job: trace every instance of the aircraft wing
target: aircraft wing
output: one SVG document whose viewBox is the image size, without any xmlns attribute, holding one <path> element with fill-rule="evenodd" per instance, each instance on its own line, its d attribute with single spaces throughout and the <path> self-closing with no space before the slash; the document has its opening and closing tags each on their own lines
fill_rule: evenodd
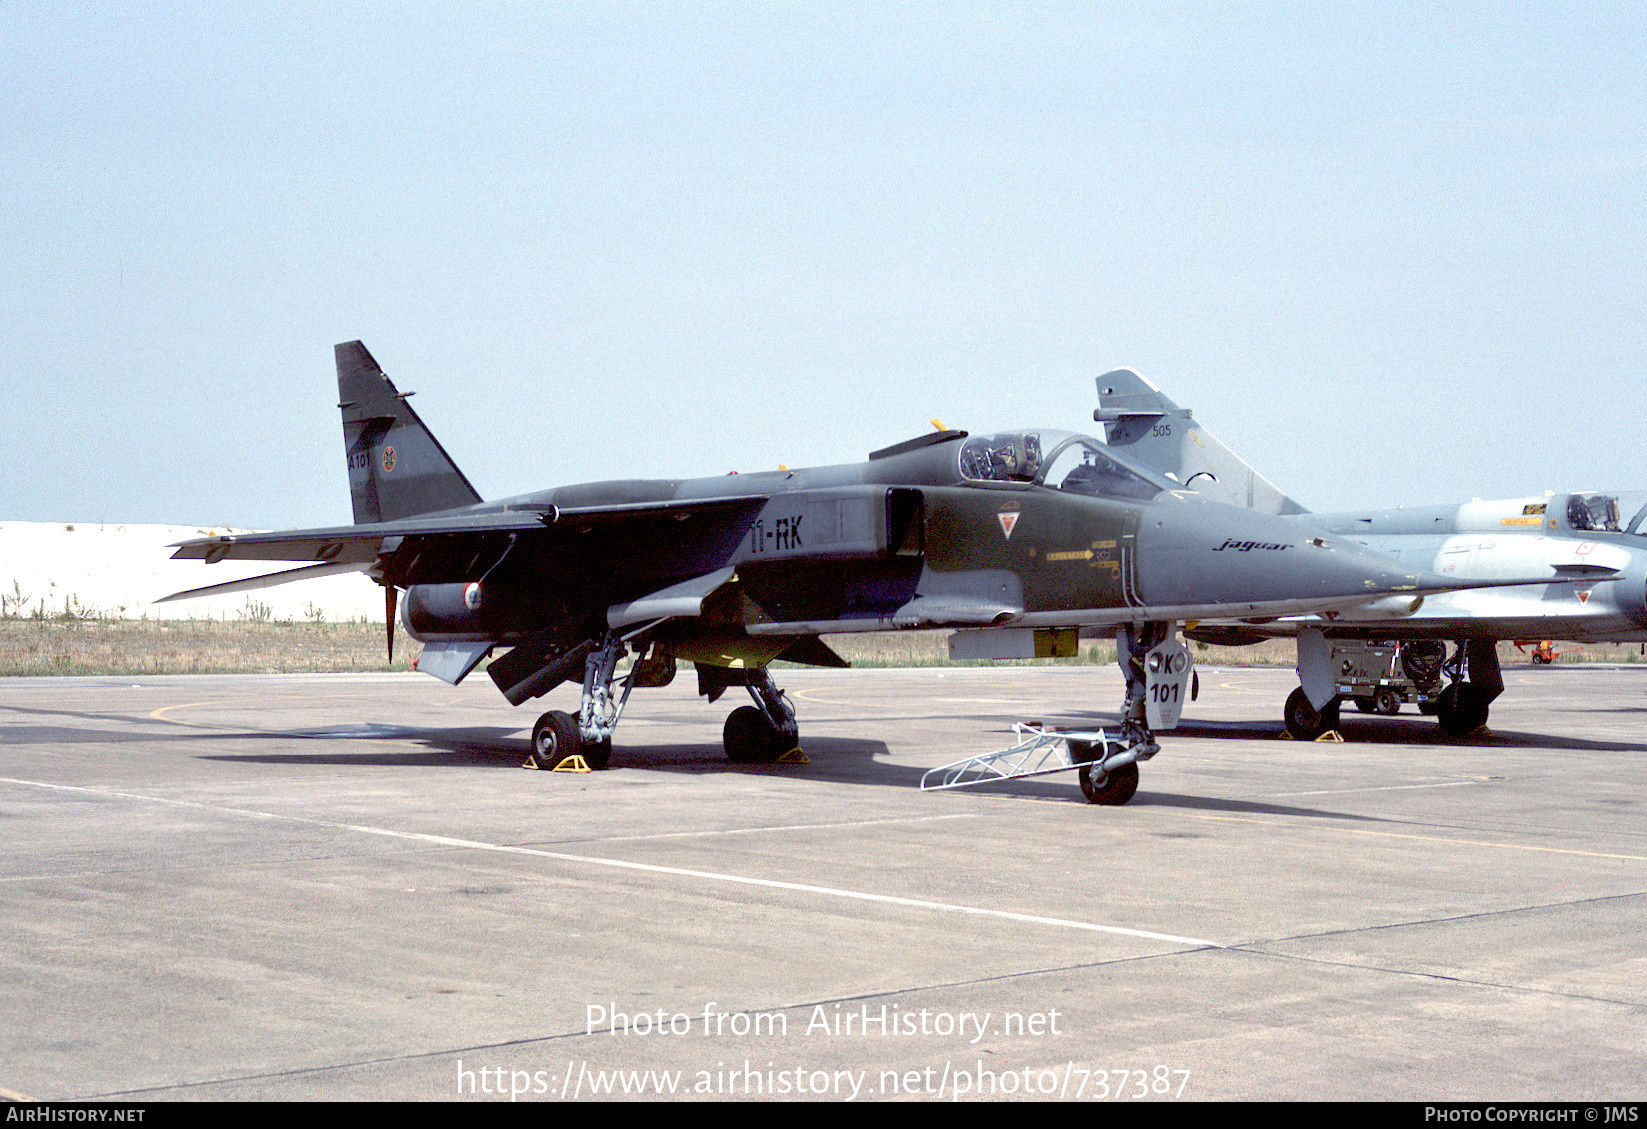
<svg viewBox="0 0 1647 1129">
<path fill-rule="evenodd" d="M 332 572 L 361 571 L 380 583 L 395 585 L 461 583 L 489 576 L 497 582 L 524 575 L 540 586 L 574 585 L 607 598 L 633 590 L 638 594 L 723 567 L 768 499 L 763 495 L 724 499 L 677 501 L 559 509 L 553 506 L 480 510 L 337 527 L 206 537 L 178 543 L 173 559 L 310 562 L 308 567 L 171 595 L 175 599 L 300 580 Z"/>
<path fill-rule="evenodd" d="M 1627 613 L 1616 609 L 1619 596 L 1611 590 L 1620 577 L 1608 575 L 1562 575 L 1551 578 L 1514 580 L 1458 579 L 1458 587 L 1431 591 L 1422 601 L 1391 597 L 1358 606 L 1262 620 L 1205 617 L 1185 634 L 1200 641 L 1228 645 L 1243 645 L 1269 638 L 1296 636 L 1303 628 L 1321 628 L 1337 634 L 1377 639 L 1543 638 L 1597 641 L 1634 641 L 1645 637 Z"/>
<path fill-rule="evenodd" d="M 1381 615 L 1384 621 L 1411 615 L 1429 599 L 1443 594 L 1473 594 L 1476 589 L 1514 589 L 1550 583 L 1547 579 L 1471 580 L 1418 572 L 1408 583 L 1363 594 L 1326 596 L 1301 593 L 1283 598 L 1247 603 L 1172 603 L 1060 609 L 1047 611 L 1026 610 L 1022 604 L 958 592 L 918 595 L 890 614 L 866 615 L 827 621 L 770 621 L 747 624 L 750 635 L 793 635 L 931 628 L 1104 628 L 1143 620 L 1188 621 L 1198 625 L 1190 631 L 1195 638 L 1218 636 L 1217 641 L 1253 642 L 1270 636 L 1295 634 L 1300 626 L 1321 626 L 1340 616 Z"/>
</svg>

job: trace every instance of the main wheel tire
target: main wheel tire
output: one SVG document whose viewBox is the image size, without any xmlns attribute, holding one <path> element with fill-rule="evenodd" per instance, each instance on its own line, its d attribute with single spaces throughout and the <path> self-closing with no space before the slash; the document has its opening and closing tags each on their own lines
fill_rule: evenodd
<svg viewBox="0 0 1647 1129">
<path fill-rule="evenodd" d="M 1358 697 L 1353 700 L 1359 712 L 1371 714 L 1377 711 L 1377 701 L 1375 697 Z"/>
<path fill-rule="evenodd" d="M 1139 771 L 1136 763 L 1129 763 L 1111 770 L 1100 779 L 1095 781 L 1092 766 L 1085 764 L 1079 769 L 1079 778 L 1082 791 L 1089 803 L 1110 806 L 1122 806 L 1132 799 L 1136 792 L 1139 780 Z"/>
<path fill-rule="evenodd" d="M 1437 715 L 1440 728 L 1449 735 L 1460 737 L 1468 735 L 1486 723 L 1489 713 L 1490 701 L 1473 683 L 1452 683 L 1442 691 L 1437 701 L 1438 707 Z"/>
<path fill-rule="evenodd" d="M 1309 701 L 1302 687 L 1298 687 L 1289 695 L 1285 707 L 1285 721 L 1288 732 L 1297 740 L 1314 740 L 1329 730 L 1338 728 L 1340 703 L 1336 697 L 1325 709 L 1318 711 Z"/>
<path fill-rule="evenodd" d="M 587 752 L 582 746 L 576 719 L 563 711 L 548 711 L 539 718 L 533 730 L 531 755 L 538 768 L 551 771 L 572 755 L 584 753 L 587 761 Z"/>
<path fill-rule="evenodd" d="M 1400 712 L 1402 702 L 1400 697 L 1394 689 L 1387 687 L 1379 689 L 1373 698 L 1375 707 L 1377 713 L 1388 716 L 1393 716 Z"/>
<path fill-rule="evenodd" d="M 758 764 L 774 762 L 785 750 L 781 748 L 782 736 L 770 723 L 763 712 L 752 706 L 741 706 L 728 716 L 723 729 L 723 743 L 728 759 L 736 764 Z"/>
</svg>

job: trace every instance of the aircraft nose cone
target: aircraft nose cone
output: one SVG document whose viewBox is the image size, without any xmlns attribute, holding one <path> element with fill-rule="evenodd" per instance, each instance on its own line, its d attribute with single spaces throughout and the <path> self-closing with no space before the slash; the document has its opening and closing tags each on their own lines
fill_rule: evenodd
<svg viewBox="0 0 1647 1129">
<path fill-rule="evenodd" d="M 1162 507 L 1145 515 L 1138 532 L 1140 560 L 1139 592 L 1149 604 L 1256 604 L 1394 593 L 1420 588 L 1422 576 L 1343 537 L 1322 532 L 1299 522 L 1209 502 L 1194 502 L 1179 509 Z"/>
</svg>

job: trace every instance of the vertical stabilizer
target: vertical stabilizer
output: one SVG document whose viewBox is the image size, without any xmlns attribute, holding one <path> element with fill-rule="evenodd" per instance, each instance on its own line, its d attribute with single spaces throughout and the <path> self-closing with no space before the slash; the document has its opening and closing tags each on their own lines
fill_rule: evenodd
<svg viewBox="0 0 1647 1129">
<path fill-rule="evenodd" d="M 1192 411 L 1179 407 L 1148 380 L 1130 368 L 1121 368 L 1096 378 L 1100 407 L 1094 414 L 1095 421 L 1104 423 L 1107 443 L 1132 459 L 1176 479 L 1209 499 L 1278 515 L 1309 512 L 1260 475 L 1192 419 Z"/>
<path fill-rule="evenodd" d="M 356 524 L 394 520 L 425 513 L 473 505 L 483 500 L 405 400 L 411 393 L 400 393 L 360 341 L 335 345 L 338 382 L 354 518 Z"/>
</svg>

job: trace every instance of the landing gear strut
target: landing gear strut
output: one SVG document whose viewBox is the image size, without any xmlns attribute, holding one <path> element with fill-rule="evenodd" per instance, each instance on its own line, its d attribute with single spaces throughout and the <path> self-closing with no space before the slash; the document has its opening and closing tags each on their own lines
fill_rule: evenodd
<svg viewBox="0 0 1647 1129">
<path fill-rule="evenodd" d="M 1472 639 L 1458 642 L 1454 655 L 1444 664 L 1445 673 L 1453 680 L 1441 692 L 1437 700 L 1437 717 L 1440 728 L 1451 736 L 1466 736 L 1487 723 L 1491 702 L 1504 690 L 1495 640 Z"/>
<path fill-rule="evenodd" d="M 1158 720 L 1162 728 L 1174 728 L 1183 704 L 1183 688 L 1169 680 L 1163 680 L 1163 652 L 1156 652 L 1170 641 L 1177 642 L 1173 623 L 1152 622 L 1137 626 L 1128 626 L 1117 631 L 1117 657 L 1126 682 L 1122 732 L 1122 740 L 1139 748 L 1139 759 L 1147 759 L 1160 750 L 1149 725 L 1151 711 L 1163 714 Z M 1179 672 L 1187 676 L 1187 651 L 1181 655 L 1185 665 L 1178 670 L 1165 671 L 1166 679 Z M 1182 644 L 1177 644 L 1177 650 L 1183 651 Z M 1170 659 L 1165 665 L 1174 665 Z"/>
<path fill-rule="evenodd" d="M 599 647 L 591 651 L 585 660 L 585 672 L 580 710 L 575 716 L 556 710 L 543 714 L 533 728 L 532 759 L 539 768 L 552 770 L 574 755 L 580 755 L 591 769 L 605 769 L 610 762 L 612 734 L 641 667 L 638 661 L 624 678 L 621 695 L 614 697 L 613 688 L 617 663 L 626 651 L 625 640 L 609 632 Z"/>
</svg>

